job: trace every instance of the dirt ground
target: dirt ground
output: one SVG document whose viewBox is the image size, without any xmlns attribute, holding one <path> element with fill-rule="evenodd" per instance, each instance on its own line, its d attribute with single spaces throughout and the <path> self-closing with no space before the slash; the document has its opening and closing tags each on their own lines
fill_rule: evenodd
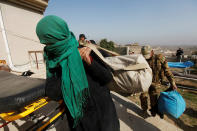
<svg viewBox="0 0 197 131">
<path fill-rule="evenodd" d="M 176 119 L 170 116 L 165 115 L 164 119 L 182 129 L 188 131 L 196 131 L 197 129 L 197 91 L 191 91 L 183 89 L 178 89 L 178 92 L 182 95 L 186 102 L 187 107 L 186 108 L 185 112 L 183 114 L 180 118 Z M 178 84 L 189 85 L 194 87 L 197 88 L 197 81 L 186 80 L 176 79 L 176 83 Z M 129 96 L 128 98 L 137 104 L 140 105 L 139 95 L 141 94 L 137 94 L 133 96 Z M 166 87 L 164 86 L 162 86 L 158 89 L 161 91 L 167 90 L 166 89 Z"/>
</svg>

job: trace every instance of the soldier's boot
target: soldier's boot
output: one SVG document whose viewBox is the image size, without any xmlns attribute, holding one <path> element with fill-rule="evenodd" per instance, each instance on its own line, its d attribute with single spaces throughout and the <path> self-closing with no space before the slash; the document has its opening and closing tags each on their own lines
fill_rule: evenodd
<svg viewBox="0 0 197 131">
<path fill-rule="evenodd" d="M 158 100 L 158 96 L 157 91 L 155 86 L 151 86 L 149 89 L 150 104 L 151 108 L 150 111 L 152 116 L 156 116 L 156 115 L 158 111 L 157 104 Z"/>
<path fill-rule="evenodd" d="M 158 112 L 158 114 L 162 120 L 164 118 L 164 114 Z"/>
<path fill-rule="evenodd" d="M 148 98 L 147 93 L 141 93 L 140 97 L 141 107 L 144 112 L 146 112 L 148 109 Z"/>
</svg>

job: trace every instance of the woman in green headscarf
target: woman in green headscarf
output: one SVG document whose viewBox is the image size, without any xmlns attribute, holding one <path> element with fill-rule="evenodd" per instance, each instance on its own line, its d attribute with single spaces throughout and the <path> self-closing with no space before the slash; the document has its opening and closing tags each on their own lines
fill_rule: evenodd
<svg viewBox="0 0 197 131">
<path fill-rule="evenodd" d="M 37 35 L 41 43 L 46 45 L 44 48 L 44 57 L 46 61 L 46 66 L 47 78 L 56 78 L 61 77 L 61 88 L 63 99 L 69 112 L 67 116 L 72 122 L 72 129 L 79 131 L 98 131 L 114 131 L 118 129 L 119 125 L 118 120 L 116 114 L 115 108 L 111 99 L 108 88 L 101 88 L 99 83 L 94 81 L 95 78 L 92 79 L 92 76 L 88 75 L 88 69 L 91 75 L 91 73 L 98 75 L 100 73 L 94 73 L 94 71 L 103 67 L 99 66 L 93 67 L 90 61 L 86 63 L 83 63 L 78 48 L 79 44 L 76 39 L 73 33 L 69 31 L 69 28 L 64 20 L 56 16 L 51 15 L 45 17 L 41 19 L 37 25 L 36 30 Z M 102 77 L 102 83 L 110 82 L 105 76 L 108 72 L 104 68 L 103 74 L 98 77 Z M 86 72 L 84 69 L 84 65 L 87 70 Z M 106 107 L 110 105 L 112 107 Z M 109 114 L 109 117 L 106 116 Z M 110 78 L 111 78 L 110 72 Z"/>
</svg>

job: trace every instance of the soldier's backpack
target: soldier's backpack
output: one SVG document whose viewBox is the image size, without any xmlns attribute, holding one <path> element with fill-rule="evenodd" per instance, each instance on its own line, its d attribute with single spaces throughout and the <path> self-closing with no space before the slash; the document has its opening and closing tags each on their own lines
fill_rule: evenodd
<svg viewBox="0 0 197 131">
<path fill-rule="evenodd" d="M 121 56 L 108 57 L 104 58 L 100 52 L 98 51 L 96 46 L 91 44 L 86 44 L 88 45 L 83 45 L 92 49 L 94 52 L 106 65 L 112 69 L 113 80 L 109 85 L 110 90 L 123 93 L 135 93 L 148 91 L 148 89 L 150 86 L 152 82 L 152 71 L 145 59 L 142 55 L 138 54 Z"/>
</svg>

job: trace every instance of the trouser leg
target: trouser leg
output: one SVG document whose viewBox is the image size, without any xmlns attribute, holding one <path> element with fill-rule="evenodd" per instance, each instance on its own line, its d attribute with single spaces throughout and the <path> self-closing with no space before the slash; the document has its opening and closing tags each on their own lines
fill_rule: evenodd
<svg viewBox="0 0 197 131">
<path fill-rule="evenodd" d="M 148 92 L 149 94 L 150 99 L 150 103 L 151 109 L 150 109 L 152 116 L 155 116 L 157 112 L 157 108 L 158 94 L 157 87 L 156 86 L 152 84 L 150 87 Z"/>
<path fill-rule="evenodd" d="M 143 92 L 145 93 L 141 93 L 140 97 L 141 107 L 143 111 L 147 111 L 148 107 L 148 96 L 147 92 Z"/>
</svg>

